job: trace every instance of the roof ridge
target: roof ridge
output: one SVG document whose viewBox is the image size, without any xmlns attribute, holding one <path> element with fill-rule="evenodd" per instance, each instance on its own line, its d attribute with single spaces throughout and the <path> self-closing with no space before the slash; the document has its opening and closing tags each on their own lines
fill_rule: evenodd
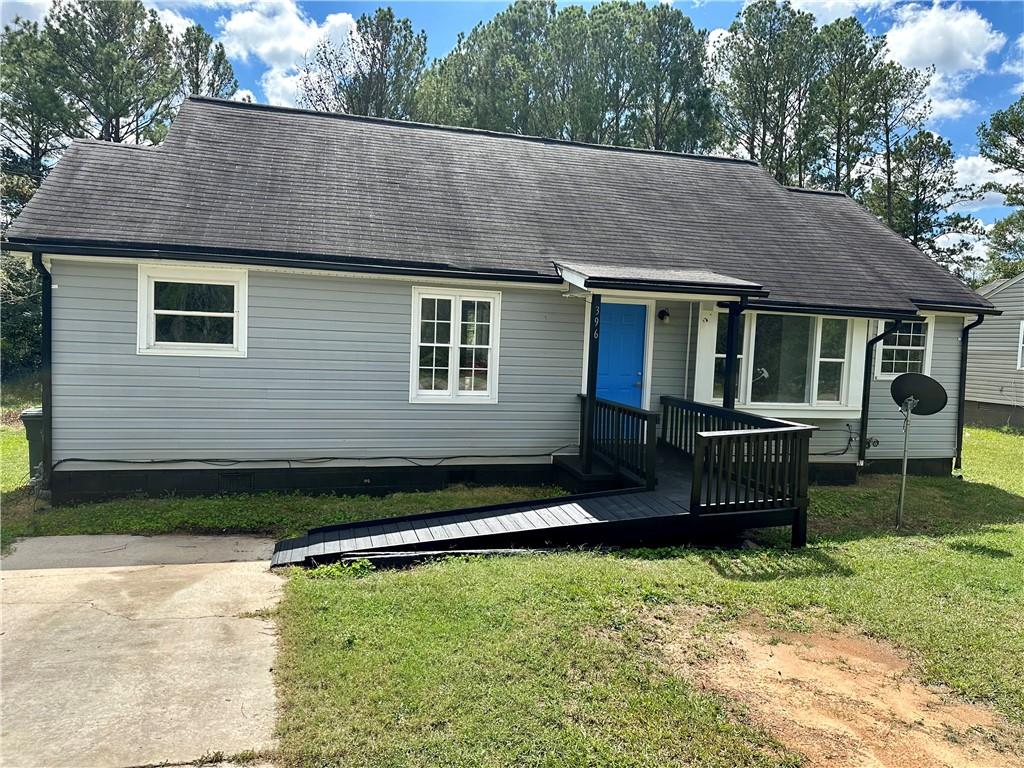
<svg viewBox="0 0 1024 768">
<path fill-rule="evenodd" d="M 103 146 L 119 147 L 132 149 L 147 150 L 156 150 L 161 148 L 162 144 L 154 145 L 132 144 L 121 142 L 115 142 L 88 137 L 80 137 L 72 139 L 72 145 Z"/>
<path fill-rule="evenodd" d="M 787 191 L 805 194 L 813 194 L 845 198 L 850 197 L 843 191 L 808 188 L 796 186 L 785 185 L 784 187 Z"/>
<path fill-rule="evenodd" d="M 357 115 L 251 102 L 241 102 L 229 99 L 204 96 L 190 96 L 187 100 L 235 108 L 306 115 L 327 119 L 335 119 L 423 130 L 430 130 L 486 136 L 545 144 L 630 153 L 741 164 L 759 167 L 757 161 L 720 155 L 690 153 L 584 142 L 476 128 Z"/>
</svg>

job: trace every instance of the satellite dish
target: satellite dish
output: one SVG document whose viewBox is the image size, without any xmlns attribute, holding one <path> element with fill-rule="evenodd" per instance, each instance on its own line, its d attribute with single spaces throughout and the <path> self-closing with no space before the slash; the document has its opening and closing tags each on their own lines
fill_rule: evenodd
<svg viewBox="0 0 1024 768">
<path fill-rule="evenodd" d="M 901 483 L 897 509 L 897 530 L 902 526 L 906 485 L 911 415 L 931 415 L 939 412 L 946 406 L 948 399 L 945 390 L 939 382 L 929 376 L 918 373 L 904 373 L 893 380 L 890 389 L 893 399 L 899 406 L 904 418 L 904 440 Z"/>
<path fill-rule="evenodd" d="M 890 389 L 893 399 L 902 409 L 910 398 L 914 401 L 909 411 L 915 415 L 930 415 L 940 412 L 946 405 L 948 400 L 946 392 L 940 383 L 931 377 L 918 373 L 906 373 L 897 377 L 892 383 Z"/>
</svg>

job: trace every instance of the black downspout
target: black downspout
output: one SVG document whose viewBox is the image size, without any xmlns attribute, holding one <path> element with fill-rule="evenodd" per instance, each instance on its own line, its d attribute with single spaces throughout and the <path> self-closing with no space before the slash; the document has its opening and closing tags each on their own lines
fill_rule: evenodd
<svg viewBox="0 0 1024 768">
<path fill-rule="evenodd" d="M 962 468 L 962 457 L 963 435 L 965 416 L 966 381 L 968 358 L 968 348 L 969 332 L 984 321 L 984 314 L 978 314 L 975 321 L 965 326 L 961 333 L 961 352 L 959 373 L 956 448 L 954 468 L 958 470 Z"/>
<path fill-rule="evenodd" d="M 598 376 L 597 372 L 599 352 L 601 313 L 601 295 L 595 293 L 591 295 L 588 329 L 588 347 L 586 397 L 584 401 L 583 420 L 581 440 L 582 468 L 584 473 L 588 474 L 592 471 L 593 463 L 593 435 L 596 410 L 597 382 Z"/>
<path fill-rule="evenodd" d="M 42 254 L 38 252 L 32 252 L 32 263 L 42 280 L 42 327 L 40 381 L 42 393 L 43 425 L 43 444 L 42 449 L 43 461 L 41 487 L 45 489 L 50 487 L 52 464 L 52 276 L 43 263 Z"/>
<path fill-rule="evenodd" d="M 869 420 L 871 386 L 874 364 L 874 347 L 885 338 L 897 332 L 902 325 L 902 320 L 896 320 L 890 328 L 868 340 L 865 353 L 862 396 L 858 450 L 858 466 L 863 466 L 866 457 L 868 424 Z"/>
<path fill-rule="evenodd" d="M 723 376 L 723 408 L 734 409 L 737 392 L 736 381 L 737 347 L 739 332 L 739 323 L 741 315 L 746 306 L 746 298 L 737 303 L 729 303 L 728 308 L 728 317 Z"/>
</svg>

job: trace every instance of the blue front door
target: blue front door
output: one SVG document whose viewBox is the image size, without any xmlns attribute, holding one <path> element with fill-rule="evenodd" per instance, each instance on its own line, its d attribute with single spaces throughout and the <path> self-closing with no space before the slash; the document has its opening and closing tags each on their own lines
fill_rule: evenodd
<svg viewBox="0 0 1024 768">
<path fill-rule="evenodd" d="M 642 406 L 647 305 L 624 304 L 607 302 L 602 303 L 599 344 L 597 393 L 599 398 L 637 407 Z"/>
</svg>

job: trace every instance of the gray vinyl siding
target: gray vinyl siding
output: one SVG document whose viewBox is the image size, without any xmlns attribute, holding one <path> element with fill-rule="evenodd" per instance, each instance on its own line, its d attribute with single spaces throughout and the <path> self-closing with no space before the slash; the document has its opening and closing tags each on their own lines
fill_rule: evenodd
<svg viewBox="0 0 1024 768">
<path fill-rule="evenodd" d="M 53 373 L 54 459 L 296 459 L 320 457 L 444 456 L 544 454 L 577 442 L 584 310 L 582 301 L 563 298 L 558 291 L 502 288 L 499 388 L 498 404 L 409 403 L 411 282 L 249 271 L 247 359 L 136 355 L 137 266 L 59 260 L 54 262 L 54 362 Z"/>
<path fill-rule="evenodd" d="M 658 301 L 655 311 L 652 372 L 650 408 L 660 410 L 660 399 L 664 394 L 692 398 L 696 344 L 697 320 L 699 304 L 691 302 Z M 667 324 L 658 319 L 656 314 L 666 308 L 671 315 Z"/>
<path fill-rule="evenodd" d="M 948 403 L 945 409 L 934 415 L 913 417 L 909 455 L 915 458 L 950 458 L 955 456 L 960 355 L 960 334 L 963 327 L 963 318 L 959 316 L 941 316 L 933 318 L 934 328 L 930 375 L 942 384 L 948 396 Z M 867 448 L 867 459 L 884 459 L 901 457 L 903 446 L 903 418 L 890 394 L 891 381 L 872 379 L 868 439 L 878 439 L 879 446 Z"/>
<path fill-rule="evenodd" d="M 1018 351 L 1021 323 L 1024 319 L 1024 279 L 1020 279 L 988 297 L 993 304 L 1004 313 L 1000 316 L 988 316 L 982 324 L 970 332 L 968 352 L 968 370 L 966 396 L 968 400 L 1024 407 L 1024 370 L 1017 369 Z"/>
</svg>

